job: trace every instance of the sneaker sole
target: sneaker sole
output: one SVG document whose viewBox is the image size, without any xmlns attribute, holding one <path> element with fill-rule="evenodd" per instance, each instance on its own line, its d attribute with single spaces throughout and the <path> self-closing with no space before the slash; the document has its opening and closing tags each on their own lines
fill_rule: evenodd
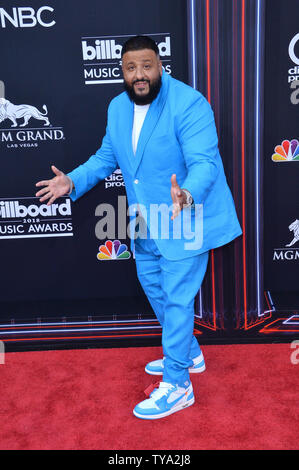
<svg viewBox="0 0 299 470">
<path fill-rule="evenodd" d="M 180 405 L 176 407 L 174 407 L 166 412 L 162 413 L 158 415 L 146 415 L 140 414 L 134 410 L 133 409 L 133 413 L 136 417 L 147 420 L 159 419 L 170 415 L 176 412 L 184 409 L 194 404 L 195 400 L 194 396 L 192 399 L 182 405 Z"/>
<path fill-rule="evenodd" d="M 189 373 L 201 373 L 205 371 L 206 369 L 205 363 L 203 366 L 196 368 L 191 367 L 191 368 L 188 369 Z M 152 371 L 148 369 L 145 366 L 145 372 L 149 374 L 150 375 L 163 375 L 163 371 Z"/>
</svg>

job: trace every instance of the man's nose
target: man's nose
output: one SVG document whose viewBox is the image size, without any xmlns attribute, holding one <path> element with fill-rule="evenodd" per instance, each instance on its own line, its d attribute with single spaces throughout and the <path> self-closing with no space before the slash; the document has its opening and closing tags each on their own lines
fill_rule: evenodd
<svg viewBox="0 0 299 470">
<path fill-rule="evenodd" d="M 144 74 L 143 67 L 137 67 L 136 70 L 136 79 L 140 80 L 144 78 Z"/>
</svg>

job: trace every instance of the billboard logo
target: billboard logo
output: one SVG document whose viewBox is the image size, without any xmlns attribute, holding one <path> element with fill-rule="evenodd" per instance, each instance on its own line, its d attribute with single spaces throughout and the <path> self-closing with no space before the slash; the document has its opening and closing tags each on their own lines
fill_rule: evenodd
<svg viewBox="0 0 299 470">
<path fill-rule="evenodd" d="M 122 244 L 119 240 L 115 240 L 112 242 L 111 240 L 107 240 L 104 245 L 99 246 L 99 251 L 97 255 L 97 259 L 102 261 L 105 260 L 121 260 L 128 259 L 132 256 L 131 255 L 127 248 L 127 244 Z"/>
<path fill-rule="evenodd" d="M 38 198 L 34 197 L 26 197 L 24 198 L 4 198 L 0 199 L 0 239 L 36 238 L 37 237 L 50 237 L 73 236 L 70 198 L 59 198 L 63 201 L 49 206 L 40 203 Z"/>
<path fill-rule="evenodd" d="M 81 37 L 81 44 L 83 64 L 84 69 L 83 72 L 86 85 L 96 84 L 119 83 L 123 83 L 123 78 L 121 66 L 121 53 L 123 45 L 132 35 L 124 35 L 120 36 Z M 159 49 L 160 58 L 164 68 L 167 73 L 171 74 L 171 39 L 170 34 L 153 33 L 155 34 L 150 34 L 156 42 Z"/>
<path fill-rule="evenodd" d="M 276 146 L 274 150 L 275 152 L 272 156 L 272 161 L 277 162 L 291 162 L 298 161 L 299 163 L 299 141 L 296 139 L 294 139 L 290 141 L 288 140 L 284 140 L 281 144 L 281 145 Z"/>
<path fill-rule="evenodd" d="M 1 28 L 6 28 L 8 24 L 16 28 L 34 27 L 38 24 L 43 27 L 50 27 L 54 26 L 56 22 L 49 16 L 49 12 L 53 13 L 54 9 L 49 6 L 42 6 L 35 12 L 34 8 L 28 7 L 13 7 L 11 12 L 7 12 L 4 8 L 0 7 L 0 12 Z"/>
<path fill-rule="evenodd" d="M 87 41 L 82 41 L 82 47 L 83 59 L 84 61 L 98 59 L 96 60 L 117 59 L 121 59 L 121 54 L 122 46 L 116 44 L 114 39 L 112 40 L 100 40 L 98 39 L 94 41 L 94 45 L 88 45 Z"/>
</svg>

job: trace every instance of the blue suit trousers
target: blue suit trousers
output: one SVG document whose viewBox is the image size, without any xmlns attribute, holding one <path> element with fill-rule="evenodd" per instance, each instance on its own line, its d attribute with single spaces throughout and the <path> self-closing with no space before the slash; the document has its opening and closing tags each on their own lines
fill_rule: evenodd
<svg viewBox="0 0 299 470">
<path fill-rule="evenodd" d="M 203 280 L 207 268 L 209 252 L 204 253 L 181 260 L 170 261 L 161 255 L 153 239 L 143 239 L 137 238 L 135 242 L 135 255 L 138 278 L 162 328 L 162 341 L 163 353 L 165 357 L 164 366 L 163 381 L 185 387 L 190 380 L 188 368 L 193 365 L 192 359 L 198 356 L 202 351 L 193 333 L 194 327 L 194 300 Z"/>
</svg>

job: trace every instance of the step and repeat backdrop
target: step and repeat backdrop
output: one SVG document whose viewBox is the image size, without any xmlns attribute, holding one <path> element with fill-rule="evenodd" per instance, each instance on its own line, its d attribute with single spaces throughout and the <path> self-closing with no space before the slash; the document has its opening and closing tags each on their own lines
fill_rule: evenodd
<svg viewBox="0 0 299 470">
<path fill-rule="evenodd" d="M 299 332 L 298 296 L 299 237 L 298 208 L 299 144 L 298 123 L 299 85 L 299 31 L 297 21 L 299 6 L 296 0 L 279 1 L 245 0 L 153 0 L 141 9 L 138 1 L 99 2 L 94 0 L 84 2 L 31 0 L 27 2 L 2 0 L 0 8 L 0 244 L 1 267 L 0 298 L 0 338 L 8 348 L 65 347 L 77 345 L 152 344 L 161 342 L 161 330 L 137 280 L 134 256 L 116 221 L 113 236 L 103 240 L 101 235 L 105 222 L 102 203 L 112 204 L 116 213 L 126 215 L 127 206 L 123 178 L 119 168 L 74 204 L 65 196 L 49 207 L 35 197 L 35 182 L 52 177 L 51 164 L 66 173 L 88 159 L 100 146 L 105 132 L 107 107 L 112 98 L 124 90 L 120 61 L 122 45 L 129 37 L 138 34 L 148 34 L 157 42 L 165 71 L 201 91 L 211 103 L 214 110 L 223 160 L 244 235 L 228 246 L 212 252 L 206 279 L 195 301 L 195 330 L 201 342 L 264 341 L 270 338 L 289 338 Z"/>
<path fill-rule="evenodd" d="M 265 70 L 265 113 L 264 130 L 265 134 L 264 145 L 264 171 L 263 188 L 265 204 L 264 225 L 264 259 L 265 281 L 264 286 L 271 309 L 278 311 L 274 321 L 264 330 L 283 331 L 288 328 L 298 335 L 299 321 L 299 281 L 299 126 L 299 3 L 295 0 L 289 0 L 284 3 L 276 0 L 267 2 L 267 10 L 265 34 L 266 39 Z M 281 319 L 279 313 L 285 309 L 294 314 Z M 279 35 L 274 25 L 279 25 Z"/>
<path fill-rule="evenodd" d="M 219 137 L 219 144 L 244 235 L 228 246 L 214 251 L 211 255 L 210 269 L 197 300 L 196 309 L 197 326 L 203 337 L 212 337 L 259 341 L 296 338 L 299 332 L 299 242 L 298 238 L 299 180 L 298 104 L 299 90 L 299 34 L 298 27 L 299 3 L 295 0 L 279 1 L 265 0 L 197 0 L 195 4 L 196 45 L 194 83 L 207 97 L 214 108 Z"/>
</svg>

